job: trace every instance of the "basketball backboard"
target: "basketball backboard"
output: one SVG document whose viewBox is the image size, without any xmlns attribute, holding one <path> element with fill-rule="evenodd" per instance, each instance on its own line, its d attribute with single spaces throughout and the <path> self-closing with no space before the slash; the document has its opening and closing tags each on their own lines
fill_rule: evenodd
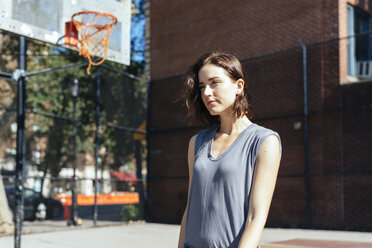
<svg viewBox="0 0 372 248">
<path fill-rule="evenodd" d="M 73 14 L 81 11 L 88 10 L 110 13 L 118 18 L 118 22 L 111 33 L 108 50 L 108 60 L 127 65 L 130 63 L 130 42 L 131 8 L 131 0 L 38 0 L 0 0 L 0 29 L 4 30 L 45 42 L 56 44 L 60 39 L 65 33 L 65 23 L 71 20 Z M 63 41 L 58 43 L 63 45 Z"/>
</svg>

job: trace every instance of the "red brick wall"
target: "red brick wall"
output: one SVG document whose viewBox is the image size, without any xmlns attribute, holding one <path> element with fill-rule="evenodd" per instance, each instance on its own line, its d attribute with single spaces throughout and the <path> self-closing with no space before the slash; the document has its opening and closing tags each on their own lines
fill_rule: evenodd
<svg viewBox="0 0 372 248">
<path fill-rule="evenodd" d="M 183 72 L 192 63 L 203 53 L 213 50 L 221 50 L 230 52 L 241 58 L 249 57 L 292 47 L 298 45 L 299 40 L 309 43 L 332 39 L 338 37 L 338 16 L 337 1 L 329 0 L 310 1 L 306 0 L 289 0 L 283 1 L 259 0 L 241 1 L 237 0 L 223 1 L 198 1 L 194 0 L 180 1 L 173 1 L 157 0 L 151 2 L 151 78 L 155 79 Z"/>
<path fill-rule="evenodd" d="M 372 219 L 368 210 L 372 203 L 368 196 L 372 194 L 372 158 L 368 143 L 372 138 L 371 126 L 372 83 L 340 85 L 340 61 L 343 60 L 340 43 L 336 40 L 322 43 L 321 41 L 337 38 L 339 33 L 338 20 L 339 9 L 336 1 L 279 1 L 247 1 L 151 1 L 151 116 L 149 123 L 151 127 L 150 178 L 149 190 L 150 198 L 150 215 L 153 221 L 179 223 L 186 204 L 188 179 L 187 162 L 187 147 L 189 138 L 200 129 L 187 129 L 186 113 L 180 102 L 175 103 L 182 89 L 183 77 L 182 72 L 204 52 L 219 49 L 234 53 L 242 60 L 253 101 L 254 122 L 277 131 L 281 136 L 283 151 L 278 180 L 267 224 L 271 226 L 292 227 L 308 227 L 307 206 L 306 197 L 304 107 L 302 51 L 298 44 L 299 38 L 307 44 L 307 68 L 309 123 L 309 150 L 311 213 L 312 227 L 330 229 L 354 229 L 359 230 L 372 229 Z M 302 124 L 298 130 L 294 128 L 296 123 Z"/>
<path fill-rule="evenodd" d="M 342 151 L 343 149 L 342 165 L 345 172 L 344 185 L 345 202 L 344 211 L 344 216 L 345 226 L 352 228 L 359 228 L 372 229 L 372 215 L 371 211 L 372 201 L 371 197 L 372 193 L 372 150 L 371 146 L 372 134 L 372 102 L 371 98 L 372 94 L 372 82 L 367 83 L 362 83 L 346 85 L 342 86 L 343 98 L 343 103 L 345 111 L 342 115 L 343 125 L 343 134 L 342 138 L 343 142 Z"/>
</svg>

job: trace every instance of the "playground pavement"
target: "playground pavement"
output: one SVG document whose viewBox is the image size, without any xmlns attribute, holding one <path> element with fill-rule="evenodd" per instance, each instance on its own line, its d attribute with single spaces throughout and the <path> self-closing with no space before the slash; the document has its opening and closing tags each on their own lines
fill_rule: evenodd
<svg viewBox="0 0 372 248">
<path fill-rule="evenodd" d="M 158 224 L 154 223 L 138 222 L 130 224 L 124 224 L 120 222 L 98 221 L 95 228 L 91 220 L 84 220 L 82 225 L 77 227 L 67 226 L 65 221 L 24 222 L 21 243 L 21 248 L 60 248 L 64 247 L 91 248 L 98 248 L 107 247 L 114 248 L 118 247 L 139 248 L 173 248 L 177 247 L 179 229 L 179 225 Z M 265 228 L 261 243 L 261 248 L 329 248 L 333 247 L 344 248 L 372 248 L 372 232 L 333 231 L 294 229 Z M 14 239 L 13 234 L 0 234 L 0 248 L 14 247 Z"/>
</svg>

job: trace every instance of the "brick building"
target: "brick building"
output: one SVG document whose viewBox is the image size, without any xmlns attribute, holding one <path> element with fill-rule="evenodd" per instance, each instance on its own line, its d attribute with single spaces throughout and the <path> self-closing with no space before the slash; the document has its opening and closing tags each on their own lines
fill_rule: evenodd
<svg viewBox="0 0 372 248">
<path fill-rule="evenodd" d="M 195 1 L 171 1 L 157 0 L 147 2 L 148 12 L 147 41 L 147 72 L 150 79 L 149 98 L 149 148 L 148 169 L 149 219 L 156 222 L 179 223 L 186 205 L 188 180 L 187 159 L 188 139 L 202 127 L 196 123 L 190 126 L 185 119 L 185 110 L 181 103 L 175 101 L 182 90 L 184 72 L 203 53 L 217 50 L 232 53 L 240 59 L 247 73 L 248 83 L 253 100 L 254 122 L 277 131 L 281 135 L 283 152 L 280 171 L 267 225 L 272 226 L 335 229 L 372 230 L 371 198 L 372 190 L 372 151 L 370 143 L 372 136 L 372 74 L 367 70 L 371 54 L 370 48 L 371 0 L 331 0 L 309 1 L 305 0 Z"/>
</svg>

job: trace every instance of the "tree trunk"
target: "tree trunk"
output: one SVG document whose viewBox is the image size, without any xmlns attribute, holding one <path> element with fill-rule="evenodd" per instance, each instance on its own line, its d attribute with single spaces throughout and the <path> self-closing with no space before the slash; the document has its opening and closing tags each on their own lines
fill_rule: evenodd
<svg viewBox="0 0 372 248">
<path fill-rule="evenodd" d="M 0 233 L 10 233 L 14 231 L 14 226 L 11 212 L 9 208 L 7 199 L 3 182 L 1 175 L 0 176 Z"/>
</svg>

